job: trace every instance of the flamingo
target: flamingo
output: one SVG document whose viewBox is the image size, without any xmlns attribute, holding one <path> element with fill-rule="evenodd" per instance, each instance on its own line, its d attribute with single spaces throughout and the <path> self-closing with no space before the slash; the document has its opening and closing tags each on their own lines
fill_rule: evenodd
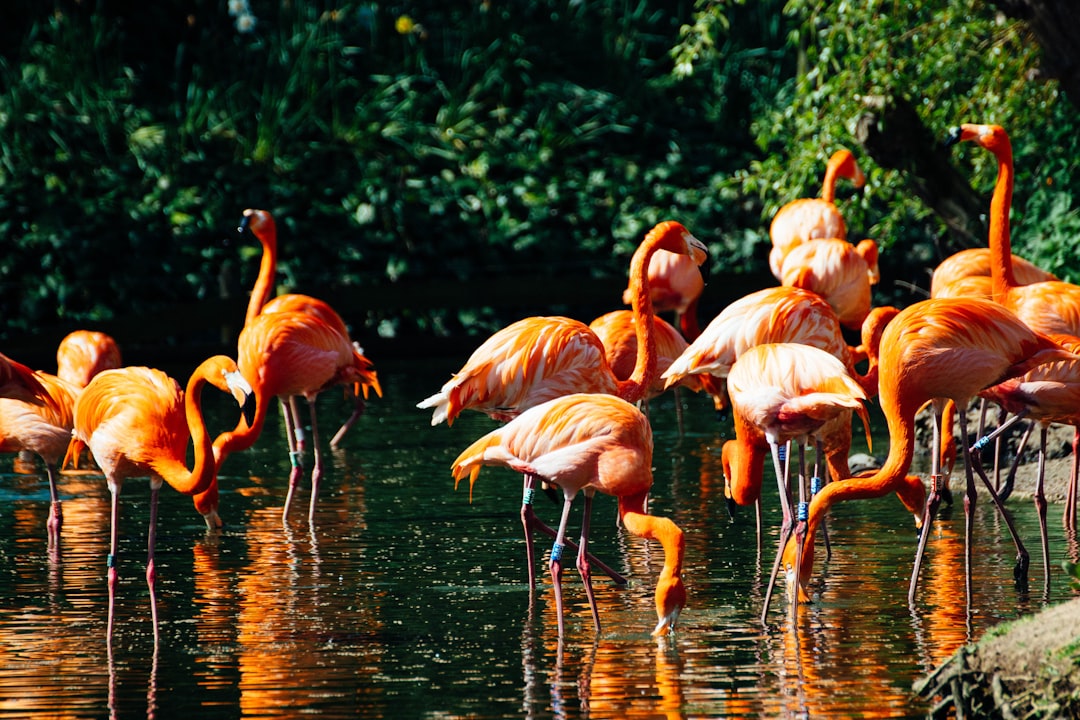
<svg viewBox="0 0 1080 720">
<path fill-rule="evenodd" d="M 697 305 L 704 288 L 704 281 L 698 264 L 692 257 L 666 251 L 660 251 L 652 256 L 648 266 L 648 278 L 650 289 L 650 297 L 654 311 L 658 313 L 673 311 L 676 324 L 687 341 L 692 341 L 700 332 L 697 317 Z M 631 305 L 633 294 L 633 287 L 628 285 L 623 294 L 623 302 Z"/>
<path fill-rule="evenodd" d="M 988 234 L 988 250 L 993 299 L 1011 310 L 1034 330 L 1049 335 L 1067 335 L 1080 338 L 1080 286 L 1054 279 L 1021 284 L 1020 277 L 1028 277 L 1029 273 L 1021 264 L 1020 269 L 1014 264 L 1011 246 L 1009 213 L 1011 209 L 1014 173 L 1011 143 L 1008 133 L 1000 125 L 967 123 L 951 129 L 947 144 L 972 141 L 993 153 L 998 163 L 998 174 L 991 200 Z M 1080 446 L 1080 427 L 1074 435 L 1074 446 Z"/>
<path fill-rule="evenodd" d="M 801 539 L 805 533 L 805 513 L 808 501 L 808 486 L 804 458 L 805 446 L 810 439 L 819 447 L 819 462 L 823 438 L 831 443 L 850 446 L 852 412 L 857 413 L 862 420 L 869 444 L 869 417 L 864 402 L 868 400 L 866 392 L 849 374 L 841 361 L 826 351 L 801 343 L 768 343 L 749 348 L 735 361 L 727 378 L 738 448 L 750 451 L 763 439 L 772 453 L 783 514 L 780 543 L 762 614 L 763 623 L 767 612 L 772 587 L 786 542 L 793 530 L 793 515 L 790 505 L 788 481 L 779 456 L 779 447 L 793 440 L 799 445 L 799 504 L 795 537 Z M 737 498 L 744 493 L 740 483 L 750 480 L 749 473 L 735 473 L 731 487 Z M 756 480 L 759 494 L 761 461 L 746 463 L 759 471 Z M 741 461 L 743 453 L 735 453 Z"/>
<path fill-rule="evenodd" d="M 778 286 L 751 293 L 730 304 L 712 320 L 698 338 L 694 340 L 661 376 L 666 389 L 692 375 L 710 375 L 720 380 L 725 379 L 736 359 L 748 348 L 765 343 L 798 342 L 816 347 L 830 353 L 842 361 L 850 374 L 858 378 L 870 396 L 874 393 L 871 376 L 857 376 L 854 369 L 857 355 L 846 343 L 836 314 L 826 301 L 815 293 L 799 288 Z M 872 324 L 888 318 L 882 314 L 874 314 Z"/>
<path fill-rule="evenodd" d="M 819 294 L 833 307 L 843 327 L 859 330 L 871 307 L 872 268 L 877 269 L 878 248 L 875 241 L 866 239 L 855 245 L 840 239 L 815 239 L 803 243 L 793 248 L 784 258 L 780 278 L 782 285 L 802 288 Z"/>
<path fill-rule="evenodd" d="M 372 363 L 337 329 L 314 314 L 299 312 L 261 313 L 243 328 L 238 340 L 238 368 L 252 387 L 256 404 L 253 416 L 241 420 L 234 430 L 221 433 L 214 441 L 213 448 L 218 470 L 230 454 L 251 448 L 261 433 L 272 398 L 304 395 L 309 405 L 314 460 L 311 478 L 312 485 L 309 509 L 309 522 L 313 522 L 323 468 L 317 424 L 315 398 L 322 391 L 335 385 L 360 383 L 379 389 L 378 379 Z M 287 521 L 293 497 L 302 471 L 295 453 L 289 453 L 292 463 L 288 491 L 282 516 L 283 522 Z M 196 500 L 217 508 L 218 490 L 216 477 L 206 492 Z"/>
<path fill-rule="evenodd" d="M 93 378 L 75 401 L 74 424 L 69 455 L 87 446 L 105 475 L 111 495 L 111 537 L 108 561 L 108 643 L 111 650 L 116 589 L 118 585 L 119 499 L 124 480 L 133 477 L 150 477 L 151 493 L 146 577 L 150 592 L 155 641 L 158 633 L 155 592 L 156 576 L 154 559 L 158 494 L 163 481 L 183 494 L 195 495 L 208 488 L 216 476 L 211 440 L 200 409 L 202 391 L 206 382 L 232 395 L 246 412 L 250 412 L 250 387 L 238 371 L 236 363 L 226 356 L 214 356 L 204 361 L 194 370 L 183 392 L 175 380 L 159 370 L 143 367 L 129 367 L 104 371 Z M 216 508 L 204 507 L 204 515 L 209 529 L 217 525 Z M 194 464 L 190 470 L 185 463 L 189 438 L 194 442 Z"/>
<path fill-rule="evenodd" d="M 49 543 L 53 544 L 58 539 L 62 520 L 62 511 L 57 489 L 58 479 L 58 463 L 63 459 L 71 439 L 74 402 L 81 389 L 57 376 L 38 371 L 34 376 L 43 389 L 34 402 L 12 398 L 0 398 L 0 452 L 31 452 L 39 456 L 45 465 L 49 482 L 51 502 L 47 525 Z"/>
<path fill-rule="evenodd" d="M 769 230 L 772 246 L 769 256 L 770 269 L 775 277 L 780 281 L 785 256 L 796 246 L 808 240 L 833 238 L 846 239 L 847 235 L 845 223 L 841 214 L 834 204 L 836 180 L 840 177 L 851 179 L 856 188 L 861 188 L 865 183 L 865 177 L 859 168 L 852 153 L 844 148 L 833 153 L 828 161 L 820 198 L 809 198 L 797 199 L 782 206 L 773 217 Z"/>
<path fill-rule="evenodd" d="M 585 505 L 576 565 L 583 579 L 597 634 L 601 631 L 599 615 L 590 581 L 590 568 L 586 552 L 592 496 L 598 491 L 618 498 L 621 524 L 633 535 L 661 541 L 666 559 L 654 592 L 658 620 L 652 635 L 670 634 L 686 602 L 686 590 L 681 576 L 684 551 L 683 532 L 670 519 L 648 515 L 644 508 L 652 483 L 652 432 L 647 420 L 634 405 L 609 394 L 574 393 L 531 407 L 503 426 L 475 441 L 455 459 L 451 469 L 456 482 L 468 475 L 471 491 L 482 465 L 503 466 L 561 487 L 564 495 L 563 510 L 550 561 L 560 638 L 565 634 L 561 592 L 562 553 L 572 501 L 579 491 L 584 491 Z"/>
<path fill-rule="evenodd" d="M 244 210 L 238 230 L 241 234 L 248 230 L 259 241 L 262 251 L 258 276 L 251 292 L 245 318 L 245 325 L 250 324 L 258 314 L 284 312 L 301 312 L 315 315 L 348 339 L 349 332 L 343 319 L 327 302 L 309 295 L 290 293 L 271 298 L 277 265 L 277 241 L 276 222 L 267 210 L 249 208 Z M 302 462 L 304 438 L 294 398 L 280 398 L 282 412 L 286 422 L 290 453 L 298 462 Z M 358 383 L 352 388 L 356 401 L 353 412 L 329 441 L 332 448 L 337 447 L 346 433 L 363 413 L 370 389 L 374 389 L 377 395 L 381 398 L 381 387 L 377 384 Z M 360 345 L 352 341 L 358 353 L 365 354 Z"/>
<path fill-rule="evenodd" d="M 1014 173 L 1010 138 L 1001 126 L 968 123 L 952 129 L 949 134 L 948 145 L 969 140 L 992 152 L 998 161 L 998 175 L 991 201 L 989 220 L 989 254 L 993 299 L 1013 312 L 1033 329 L 1040 333 L 1080 336 L 1080 286 L 1058 280 L 1046 280 L 1022 285 L 1017 278 L 1017 271 L 1012 261 L 1009 214 L 1011 207 Z"/>
<path fill-rule="evenodd" d="M 651 305 L 647 270 L 652 255 L 661 250 L 687 255 L 700 264 L 706 257 L 705 246 L 677 221 L 663 221 L 651 229 L 633 255 L 629 273 L 638 352 L 633 371 L 627 379 L 619 380 L 608 363 L 602 341 L 583 322 L 556 316 L 529 317 L 518 321 L 496 332 L 475 350 L 462 368 L 434 394 L 418 403 L 417 408 L 433 409 L 432 426 L 446 421 L 449 426 L 464 408 L 480 411 L 499 421 L 509 421 L 529 408 L 555 398 L 577 392 L 613 394 L 630 402 L 637 402 L 645 396 L 656 374 L 655 314 Z M 525 534 L 530 588 L 534 586 L 532 527 L 536 527 L 553 536 L 555 532 L 536 517 L 531 506 L 535 480 L 525 476 L 521 516 Z"/>
<path fill-rule="evenodd" d="M 86 330 L 76 330 L 65 336 L 57 347 L 57 376 L 79 388 L 84 388 L 95 375 L 103 370 L 119 368 L 122 364 L 121 352 L 117 343 L 112 337 L 102 332 Z"/>
<path fill-rule="evenodd" d="M 930 402 L 935 410 L 935 442 L 931 462 L 931 489 L 925 504 L 919 547 L 909 589 L 909 602 L 913 603 L 919 564 L 931 520 L 939 503 L 940 451 L 938 442 L 941 414 L 947 399 L 953 401 L 959 413 L 963 448 L 970 447 L 964 411 L 968 402 L 980 392 L 1011 377 L 1018 376 L 1043 363 L 1076 358 L 1047 337 L 1036 332 L 998 304 L 978 298 L 943 298 L 920 301 L 899 312 L 882 333 L 879 362 L 879 401 L 887 423 L 890 439 L 889 453 L 881 468 L 869 475 L 826 485 L 812 500 L 808 511 L 807 532 L 801 553 L 801 563 L 796 570 L 795 559 L 799 550 L 794 539 L 789 540 L 782 561 L 791 591 L 806 600 L 804 588 L 812 572 L 814 532 L 830 506 L 840 500 L 878 497 L 896 490 L 905 477 L 914 453 L 916 413 Z M 964 458 L 967 472 L 966 527 L 968 565 L 970 569 L 971 538 L 975 493 L 971 464 Z M 1025 551 L 1019 546 L 1018 564 L 1026 571 Z M 970 599 L 970 570 L 967 574 L 967 591 Z"/>
</svg>

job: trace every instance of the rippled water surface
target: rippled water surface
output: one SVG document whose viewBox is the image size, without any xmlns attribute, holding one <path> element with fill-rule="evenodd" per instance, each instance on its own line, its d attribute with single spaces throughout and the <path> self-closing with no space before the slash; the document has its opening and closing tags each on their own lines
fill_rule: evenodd
<svg viewBox="0 0 1080 720">
<path fill-rule="evenodd" d="M 652 591 L 663 560 L 661 548 L 616 529 L 614 501 L 600 497 L 594 510 L 591 550 L 632 579 L 623 589 L 598 574 L 594 581 L 604 629 L 597 637 L 574 568 L 566 571 L 567 634 L 560 648 L 546 569 L 538 563 L 539 585 L 530 599 L 519 518 L 521 477 L 507 470 L 484 469 L 471 500 L 465 483 L 455 492 L 448 465 L 460 450 L 495 424 L 475 413 L 434 429 L 415 403 L 435 390 L 464 358 L 424 363 L 380 363 L 386 398 L 373 400 L 341 450 L 331 454 L 314 527 L 306 521 L 307 484 L 288 525 L 281 518 L 289 467 L 280 421 L 275 413 L 255 449 L 230 458 L 221 475 L 223 532 L 209 536 L 189 499 L 163 488 L 157 551 L 160 640 L 155 648 L 144 571 L 149 491 L 144 480 L 124 485 L 117 622 L 112 658 L 106 650 L 106 563 L 109 499 L 102 476 L 66 475 L 61 485 L 65 521 L 58 553 L 49 553 L 46 541 L 48 482 L 35 466 L 17 473 L 11 456 L 4 456 L 0 481 L 0 715 L 34 718 L 165 717 L 472 717 L 921 717 L 930 705 L 912 694 L 912 684 L 966 642 L 1000 622 L 1044 606 L 1037 528 L 1030 501 L 1009 501 L 1032 554 L 1031 595 L 1013 589 L 1011 542 L 987 501 L 979 504 L 971 620 L 965 612 L 962 512 L 958 508 L 934 524 L 915 608 L 905 600 L 917 535 L 895 497 L 838 505 L 831 514 L 832 559 L 816 568 L 814 597 L 793 628 L 777 595 L 766 627 L 758 621 L 779 526 L 774 476 L 766 471 L 765 543 L 758 551 L 752 508 L 728 515 L 718 449 L 732 428 L 716 420 L 706 397 L 685 396 L 682 433 L 670 395 L 652 403 L 656 476 L 651 512 L 673 518 L 687 533 L 685 577 L 691 597 L 674 637 L 651 638 L 655 618 Z M 1070 596 L 1059 562 L 1077 551 L 1062 537 L 1059 507 L 1051 506 L 1052 601 Z M 318 405 L 327 438 L 349 411 L 339 393 L 328 393 Z M 214 432 L 236 421 L 223 402 L 207 403 Z M 537 512 L 551 524 L 557 521 L 557 507 L 541 498 Z"/>
</svg>

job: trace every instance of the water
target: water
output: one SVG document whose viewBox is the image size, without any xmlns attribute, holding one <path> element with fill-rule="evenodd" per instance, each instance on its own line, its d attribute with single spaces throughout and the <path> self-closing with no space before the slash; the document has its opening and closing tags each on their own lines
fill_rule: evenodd
<svg viewBox="0 0 1080 720">
<path fill-rule="evenodd" d="M 988 502 L 979 504 L 974 596 L 969 620 L 963 588 L 963 514 L 957 510 L 934 525 L 914 611 L 905 598 L 916 538 L 910 517 L 894 497 L 840 505 L 831 515 L 832 559 L 815 567 L 816 601 L 804 607 L 795 629 L 783 609 L 783 593 L 774 598 L 768 628 L 758 621 L 779 524 L 772 474 L 766 471 L 765 547 L 759 552 L 750 507 L 728 516 L 718 449 L 732 429 L 716 421 L 707 398 L 688 395 L 680 434 L 671 395 L 652 402 L 656 473 L 652 512 L 673 518 L 687 533 L 685 576 L 691 598 L 673 638 L 653 638 L 653 587 L 663 561 L 660 548 L 615 528 L 615 502 L 601 497 L 595 506 L 591 550 L 632 579 L 623 589 L 598 575 L 594 581 L 604 629 L 597 638 L 575 570 L 566 571 L 567 634 L 560 648 L 546 569 L 530 602 L 518 512 L 522 479 L 505 469 L 484 469 L 470 504 L 467 483 L 455 492 L 448 466 L 460 450 L 495 424 L 475 413 L 434 429 L 415 403 L 437 388 L 461 359 L 380 366 L 387 397 L 375 399 L 340 451 L 330 454 L 314 530 L 306 523 L 307 484 L 288 526 L 280 520 L 289 467 L 280 422 L 275 415 L 254 450 L 231 457 L 223 470 L 221 513 L 227 524 L 222 533 L 208 536 L 189 499 L 163 487 L 157 553 L 160 640 L 155 649 L 144 574 L 148 489 L 144 481 L 129 481 L 124 488 L 117 621 L 111 662 L 105 642 L 108 493 L 100 475 L 68 475 L 61 483 L 65 522 L 58 554 L 48 553 L 45 532 L 49 492 L 44 474 L 14 473 L 7 455 L 0 487 L 0 715 L 30 718 L 169 717 L 393 717 L 922 717 L 930 705 L 911 693 L 912 684 L 957 649 L 1002 621 L 1043 607 L 1037 524 L 1029 501 L 1009 501 L 1032 554 L 1031 594 L 1012 588 L 1012 544 Z M 1071 595 L 1059 561 L 1070 552 L 1060 530 L 1060 507 L 1051 506 L 1052 601 Z M 320 399 L 323 433 L 328 438 L 349 408 L 337 392 Z M 213 431 L 235 420 L 224 402 L 208 403 Z M 551 524 L 557 520 L 557 507 L 540 497 L 537 512 Z"/>
</svg>

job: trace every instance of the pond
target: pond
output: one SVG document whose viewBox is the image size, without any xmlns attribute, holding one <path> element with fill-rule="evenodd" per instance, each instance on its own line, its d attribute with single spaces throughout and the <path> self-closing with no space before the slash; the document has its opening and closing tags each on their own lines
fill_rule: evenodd
<svg viewBox="0 0 1080 720">
<path fill-rule="evenodd" d="M 438 388 L 464 358 L 433 358 L 423 362 L 382 362 L 379 369 L 385 390 L 330 458 L 313 526 L 306 519 L 306 485 L 288 525 L 281 518 L 289 468 L 280 419 L 272 415 L 255 449 L 232 456 L 221 471 L 223 531 L 209 535 L 189 499 L 164 487 L 156 555 L 161 639 L 155 645 L 144 573 L 149 491 L 144 481 L 129 481 L 124 487 L 116 626 L 111 657 L 106 648 L 106 562 L 110 498 L 101 475 L 69 473 L 61 482 L 65 524 L 56 554 L 47 549 L 48 485 L 40 468 L 15 473 L 7 455 L 0 487 L 5 508 L 0 524 L 0 712 L 25 718 L 174 717 L 477 717 L 923 717 L 930 703 L 912 695 L 912 683 L 993 625 L 1044 607 L 1036 520 L 1030 502 L 1014 499 L 1008 503 L 1032 552 L 1031 594 L 1012 586 L 1012 543 L 988 501 L 978 505 L 972 612 L 967 614 L 963 575 L 963 512 L 949 511 L 933 526 L 915 607 L 905 597 L 917 539 L 913 523 L 894 496 L 834 507 L 829 523 L 833 557 L 815 568 L 815 597 L 792 627 L 780 589 L 764 627 L 759 619 L 780 522 L 774 480 L 767 470 L 763 546 L 759 550 L 752 507 L 727 511 L 718 450 L 732 427 L 716 419 L 708 398 L 684 394 L 681 430 L 671 393 L 652 402 L 656 479 L 650 511 L 671 518 L 685 530 L 688 603 L 673 637 L 654 638 L 653 588 L 663 560 L 661 548 L 616 528 L 614 500 L 597 498 L 589 548 L 631 580 L 624 588 L 597 574 L 593 582 L 604 628 L 596 635 L 578 576 L 571 566 L 564 575 L 567 633 L 560 645 L 546 566 L 538 559 L 536 592 L 529 594 L 519 517 L 522 478 L 509 470 L 485 468 L 470 499 L 467 484 L 455 491 L 448 467 L 460 450 L 496 424 L 475 413 L 435 428 L 414 404 Z M 1052 602 L 1071 595 L 1060 561 L 1077 551 L 1062 535 L 1059 506 L 1051 506 Z M 328 438 L 350 409 L 339 392 L 319 399 L 323 435 Z M 208 415 L 214 432 L 235 423 L 234 411 L 208 393 Z M 558 508 L 541 497 L 536 510 L 549 523 L 557 522 Z"/>
</svg>

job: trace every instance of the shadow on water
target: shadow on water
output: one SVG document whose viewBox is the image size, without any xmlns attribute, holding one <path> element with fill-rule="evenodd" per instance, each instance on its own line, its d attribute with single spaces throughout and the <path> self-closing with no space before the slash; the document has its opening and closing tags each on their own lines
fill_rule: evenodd
<svg viewBox="0 0 1080 720">
<path fill-rule="evenodd" d="M 155 649 L 144 572 L 148 492 L 145 482 L 128 481 L 123 496 L 116 635 L 111 663 L 105 641 L 108 492 L 100 475 L 71 473 L 63 478 L 64 523 L 59 551 L 50 556 L 45 537 L 49 485 L 40 467 L 0 476 L 0 664 L 0 710 L 24 717 L 293 717 L 301 711 L 327 717 L 921 717 L 929 706 L 910 691 L 913 682 L 994 624 L 1041 608 L 1043 599 L 1016 593 L 1011 584 L 1012 544 L 987 502 L 979 507 L 973 607 L 969 622 L 963 582 L 963 514 L 958 511 L 934 524 L 915 608 L 909 611 L 905 595 L 917 537 L 910 517 L 893 497 L 837 506 L 829 519 L 833 556 L 815 567 L 814 600 L 791 627 L 780 591 L 766 628 L 758 620 L 780 525 L 771 474 L 766 475 L 764 542 L 759 551 L 752 508 L 739 508 L 732 517 L 724 504 L 719 449 L 731 428 L 716 422 L 709 399 L 684 393 L 684 431 L 677 432 L 671 395 L 653 402 L 656 483 L 650 511 L 673 518 L 686 532 L 685 572 L 690 598 L 675 636 L 655 639 L 653 588 L 663 562 L 662 548 L 616 528 L 614 501 L 597 498 L 590 549 L 632 580 L 624 589 L 599 576 L 594 580 L 604 631 L 596 637 L 582 587 L 572 569 L 566 573 L 567 636 L 559 643 L 546 571 L 538 566 L 539 585 L 530 597 L 519 518 L 520 476 L 491 468 L 480 476 L 471 504 L 466 488 L 455 493 L 448 466 L 459 450 L 495 424 L 478 414 L 435 428 L 414 404 L 438 387 L 460 361 L 434 361 L 379 368 L 386 390 L 331 457 L 314 528 L 306 523 L 306 486 L 288 527 L 280 519 L 290 464 L 276 416 L 252 451 L 230 457 L 221 474 L 223 531 L 208 535 L 189 498 L 163 490 L 157 551 L 161 635 Z M 320 399 L 320 415 L 328 427 L 346 417 L 350 407 L 338 393 Z M 1025 538 L 1038 537 L 1031 503 L 1010 502 Z M 233 423 L 226 403 L 208 403 L 213 430 Z M 1051 522 L 1054 569 L 1068 550 L 1058 522 Z M 1068 596 L 1066 578 L 1055 576 L 1051 600 Z M 554 523 L 558 507 L 537 503 L 542 519 Z M 1040 565 L 1033 557 L 1032 587 L 1041 587 Z"/>
</svg>

